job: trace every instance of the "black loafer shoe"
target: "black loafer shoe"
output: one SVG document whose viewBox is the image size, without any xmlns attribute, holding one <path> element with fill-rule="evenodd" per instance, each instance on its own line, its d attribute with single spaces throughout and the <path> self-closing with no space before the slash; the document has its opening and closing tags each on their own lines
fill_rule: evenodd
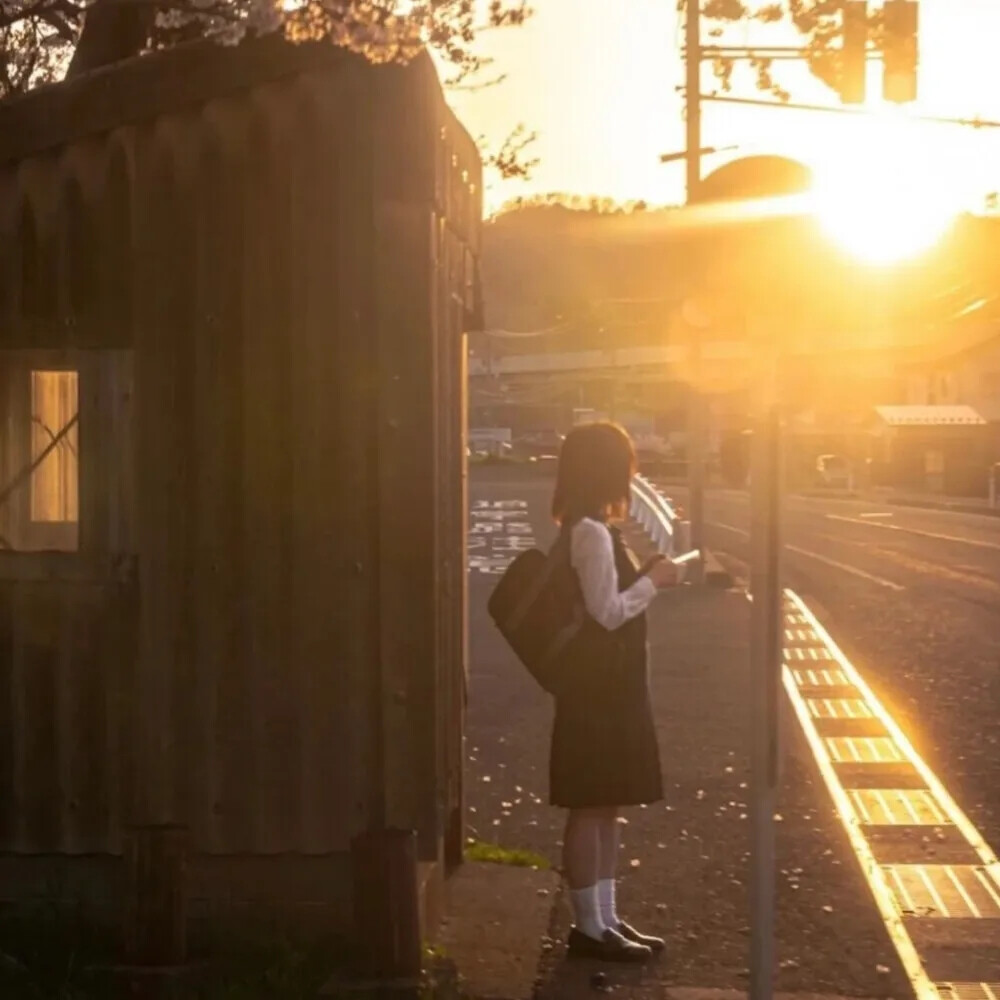
<svg viewBox="0 0 1000 1000">
<path fill-rule="evenodd" d="M 650 959 L 653 953 L 649 947 L 629 940 L 615 930 L 607 929 L 600 940 L 591 937 L 575 928 L 571 929 L 568 941 L 568 954 L 573 957 L 588 958 L 611 962 L 632 963 L 640 963 Z"/>
<path fill-rule="evenodd" d="M 624 921 L 620 921 L 616 929 L 619 934 L 628 941 L 647 947 L 653 952 L 660 952 L 665 949 L 666 943 L 662 938 L 657 937 L 640 933 Z"/>
</svg>

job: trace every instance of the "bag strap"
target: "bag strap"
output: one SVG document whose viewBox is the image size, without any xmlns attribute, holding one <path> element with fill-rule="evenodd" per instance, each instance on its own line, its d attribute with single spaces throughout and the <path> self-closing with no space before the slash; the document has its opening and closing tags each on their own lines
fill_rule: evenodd
<svg viewBox="0 0 1000 1000">
<path fill-rule="evenodd" d="M 528 588 L 526 592 L 509 617 L 507 623 L 508 628 L 515 629 L 519 626 L 536 600 L 555 572 L 560 566 L 569 561 L 570 548 L 568 531 L 562 530 L 549 551 L 545 566 L 532 586 Z"/>
</svg>

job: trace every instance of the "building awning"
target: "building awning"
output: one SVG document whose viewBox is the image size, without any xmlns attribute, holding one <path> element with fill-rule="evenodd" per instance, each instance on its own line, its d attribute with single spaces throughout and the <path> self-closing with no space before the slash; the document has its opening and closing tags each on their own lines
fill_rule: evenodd
<svg viewBox="0 0 1000 1000">
<path fill-rule="evenodd" d="M 932 426 L 936 427 L 953 426 L 980 426 L 988 423 L 973 407 L 966 405 L 893 405 L 876 407 L 876 412 L 880 420 L 888 426 L 907 427 Z"/>
</svg>

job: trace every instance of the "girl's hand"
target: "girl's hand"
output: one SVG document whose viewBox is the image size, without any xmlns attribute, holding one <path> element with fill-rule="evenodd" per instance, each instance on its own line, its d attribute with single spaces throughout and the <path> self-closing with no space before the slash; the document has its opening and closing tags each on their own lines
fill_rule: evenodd
<svg viewBox="0 0 1000 1000">
<path fill-rule="evenodd" d="M 679 581 L 680 572 L 677 566 L 669 559 L 664 558 L 653 565 L 648 572 L 648 577 L 659 590 L 671 586 L 677 585 Z"/>
</svg>

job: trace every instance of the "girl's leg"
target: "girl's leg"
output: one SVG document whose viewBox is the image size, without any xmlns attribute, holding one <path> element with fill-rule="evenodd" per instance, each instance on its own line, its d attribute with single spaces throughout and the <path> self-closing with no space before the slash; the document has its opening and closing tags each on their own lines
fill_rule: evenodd
<svg viewBox="0 0 1000 1000">
<path fill-rule="evenodd" d="M 600 843 L 598 897 L 602 922 L 604 926 L 620 933 L 630 941 L 644 946 L 655 952 L 661 952 L 666 945 L 662 938 L 640 933 L 620 919 L 616 907 L 616 874 L 619 849 L 620 828 L 617 809 L 606 810 L 601 818 L 599 830 Z"/>
<path fill-rule="evenodd" d="M 604 810 L 599 827 L 599 844 L 598 895 L 601 912 L 602 922 L 611 929 L 617 929 L 620 921 L 616 909 L 615 893 L 620 834 L 617 809 Z"/>
<path fill-rule="evenodd" d="M 573 907 L 577 929 L 588 937 L 600 940 L 606 928 L 602 920 L 598 890 L 601 862 L 601 832 L 604 810 L 574 809 L 568 812 L 564 836 L 563 865 Z"/>
</svg>

